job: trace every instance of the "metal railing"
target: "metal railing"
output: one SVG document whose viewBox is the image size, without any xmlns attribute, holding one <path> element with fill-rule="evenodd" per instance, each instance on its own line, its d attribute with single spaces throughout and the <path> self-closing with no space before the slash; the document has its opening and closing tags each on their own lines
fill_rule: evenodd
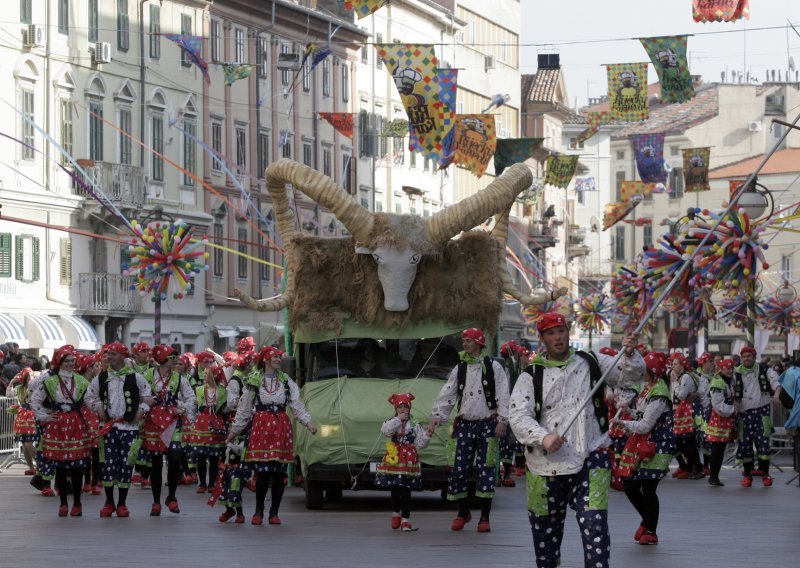
<svg viewBox="0 0 800 568">
<path fill-rule="evenodd" d="M 0 399 L 0 469 L 2 469 L 12 462 L 20 458 L 19 444 L 14 441 L 14 437 L 13 428 L 15 419 L 14 415 L 8 413 L 8 408 L 17 403 L 17 399 L 2 396 Z"/>
<path fill-rule="evenodd" d="M 138 207 L 145 203 L 146 187 L 144 172 L 140 167 L 124 164 L 88 161 L 83 166 L 91 179 L 114 203 L 125 206 Z M 75 188 L 76 194 L 90 197 L 87 193 L 76 184 Z"/>
<path fill-rule="evenodd" d="M 135 314 L 141 312 L 141 296 L 131 288 L 135 283 L 135 278 L 118 274 L 100 273 L 81 273 L 79 282 L 80 288 L 80 309 L 90 313 L 116 312 L 126 314 Z"/>
</svg>

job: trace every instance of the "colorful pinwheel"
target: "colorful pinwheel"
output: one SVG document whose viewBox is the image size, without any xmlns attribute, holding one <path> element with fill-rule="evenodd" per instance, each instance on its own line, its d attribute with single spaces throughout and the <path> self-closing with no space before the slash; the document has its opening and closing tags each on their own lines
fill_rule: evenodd
<svg viewBox="0 0 800 568">
<path fill-rule="evenodd" d="M 604 327 L 609 326 L 612 313 L 612 308 L 610 300 L 605 294 L 599 293 L 594 293 L 583 297 L 577 302 L 576 311 L 576 320 L 579 326 L 585 331 L 592 333 L 601 333 Z"/>
<path fill-rule="evenodd" d="M 762 320 L 767 328 L 781 334 L 786 334 L 791 332 L 800 322 L 800 310 L 793 301 L 786 301 L 775 294 L 769 296 L 758 305 L 763 312 Z"/>
</svg>

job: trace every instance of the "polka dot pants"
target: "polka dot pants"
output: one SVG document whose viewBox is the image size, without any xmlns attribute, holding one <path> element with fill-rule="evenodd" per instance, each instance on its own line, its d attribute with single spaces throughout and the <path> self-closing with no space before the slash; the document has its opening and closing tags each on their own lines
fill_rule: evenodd
<svg viewBox="0 0 800 568">
<path fill-rule="evenodd" d="M 763 407 L 747 410 L 741 415 L 739 426 L 739 434 L 736 457 L 741 463 L 754 462 L 754 447 L 757 459 L 769 460 L 770 452 L 769 438 L 772 433 L 772 425 L 769 404 Z"/>
<path fill-rule="evenodd" d="M 492 498 L 494 494 L 498 448 L 495 430 L 497 423 L 496 419 L 471 421 L 458 419 L 454 427 L 453 434 L 455 441 L 455 453 L 453 466 L 449 472 L 447 500 L 457 500 L 467 497 L 469 476 L 474 466 L 476 469 L 476 496 L 486 498 Z"/>
<path fill-rule="evenodd" d="M 121 488 L 129 488 L 133 467 L 128 465 L 128 457 L 133 441 L 138 435 L 138 430 L 122 430 L 118 428 L 112 428 L 104 438 L 104 460 L 102 466 L 103 487 L 112 487 L 116 485 Z"/>
</svg>

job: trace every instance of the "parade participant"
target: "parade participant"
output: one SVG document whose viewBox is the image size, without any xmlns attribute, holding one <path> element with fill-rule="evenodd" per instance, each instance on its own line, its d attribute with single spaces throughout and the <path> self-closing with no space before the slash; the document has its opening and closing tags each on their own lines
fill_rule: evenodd
<svg viewBox="0 0 800 568">
<path fill-rule="evenodd" d="M 195 420 L 197 405 L 195 394 L 188 382 L 182 378 L 175 370 L 177 355 L 173 347 L 165 345 L 155 345 L 152 350 L 152 358 L 158 366 L 147 371 L 144 376 L 150 386 L 155 401 L 147 415 L 140 432 L 142 442 L 138 461 L 152 467 L 150 477 L 153 500 L 150 516 L 159 516 L 161 512 L 161 498 L 164 455 L 167 457 L 167 475 L 168 495 L 165 502 L 170 512 L 178 514 L 180 510 L 176 496 L 177 487 L 182 473 L 181 464 L 183 424 L 191 424 Z"/>
<path fill-rule="evenodd" d="M 30 396 L 31 407 L 39 421 L 45 425 L 41 441 L 43 456 L 54 463 L 56 474 L 56 486 L 60 499 L 59 516 L 64 517 L 68 514 L 74 517 L 82 515 L 81 496 L 83 471 L 90 455 L 87 424 L 80 410 L 83 405 L 88 383 L 82 376 L 74 372 L 77 354 L 73 346 L 65 345 L 56 350 L 53 356 L 49 375 Z M 73 494 L 73 508 L 68 511 L 68 476 L 71 482 Z"/>
<path fill-rule="evenodd" d="M 779 374 L 762 363 L 756 363 L 756 351 L 753 347 L 747 346 L 740 350 L 741 364 L 735 368 L 734 381 L 735 397 L 739 405 L 740 419 L 737 458 L 743 465 L 743 476 L 740 484 L 744 487 L 752 487 L 752 475 L 762 475 L 762 484 L 766 487 L 772 486 L 774 480 L 769 475 L 770 458 L 769 439 L 772 433 L 771 410 L 771 401 L 773 397 L 779 398 Z M 754 457 L 757 457 L 759 466 L 757 471 L 753 470 Z"/>
<path fill-rule="evenodd" d="M 194 484 L 197 480 L 197 474 L 193 474 L 192 470 L 195 466 L 192 450 L 191 446 L 187 444 L 185 440 L 193 430 L 193 424 L 183 424 L 183 450 L 181 453 L 181 468 L 182 476 L 180 480 L 181 484 L 189 485 Z M 175 365 L 175 370 L 181 377 L 185 381 L 190 385 L 193 390 L 202 385 L 202 381 L 196 378 L 194 366 L 194 354 L 187 352 L 178 356 Z"/>
<path fill-rule="evenodd" d="M 252 336 L 248 336 L 240 339 L 237 344 L 237 354 L 241 355 L 250 354 L 256 355 L 255 342 Z"/>
<path fill-rule="evenodd" d="M 199 478 L 199 486 L 196 492 L 201 494 L 212 488 L 217 478 L 220 461 L 224 454 L 225 448 L 225 439 L 227 432 L 225 416 L 227 405 L 227 393 L 224 385 L 225 377 L 223 368 L 218 367 L 204 369 L 204 384 L 196 389 L 196 396 L 199 408 L 197 418 L 190 431 L 184 437 L 184 442 L 190 446 L 192 455 L 196 464 Z"/>
<path fill-rule="evenodd" d="M 581 409 L 580 404 L 586 400 L 592 388 L 605 373 L 608 386 L 626 386 L 642 381 L 645 368 L 644 360 L 636 350 L 636 336 L 626 336 L 622 341 L 623 353 L 613 368 L 614 357 L 602 354 L 596 355 L 571 349 L 569 345 L 569 329 L 564 315 L 550 312 L 544 315 L 536 325 L 546 350 L 519 377 L 510 401 L 510 423 L 519 441 L 526 446 L 528 513 L 532 530 L 536 562 L 538 567 L 554 567 L 560 563 L 560 551 L 567 506 L 575 508 L 584 548 L 585 565 L 602 568 L 609 565 L 610 543 L 607 514 L 611 459 L 606 443 L 608 424 L 603 388 L 599 388 L 591 401 Z M 563 434 L 557 433 L 575 416 L 575 423 Z"/>
<path fill-rule="evenodd" d="M 91 381 L 86 394 L 86 404 L 99 415 L 101 421 L 106 423 L 101 429 L 102 440 L 101 447 L 103 484 L 107 500 L 100 511 L 100 517 L 109 518 L 115 511 L 118 517 L 130 517 L 126 502 L 133 467 L 129 463 L 136 457 L 130 455 L 133 443 L 138 435 L 139 424 L 154 401 L 148 382 L 125 363 L 130 351 L 121 343 L 115 342 L 104 347 L 104 355 L 107 368 Z M 118 486 L 118 500 L 116 505 L 114 499 L 114 486 Z"/>
<path fill-rule="evenodd" d="M 17 405 L 13 428 L 14 440 L 22 445 L 22 453 L 28 467 L 23 474 L 32 477 L 35 473 L 34 459 L 36 455 L 36 449 L 35 444 L 39 443 L 40 436 L 37 430 L 36 417 L 28 401 L 29 393 L 29 383 L 32 378 L 32 372 L 30 368 L 24 368 L 10 381 L 5 394 L 7 398 L 17 398 Z"/>
<path fill-rule="evenodd" d="M 150 362 L 152 350 L 148 343 L 144 342 L 140 342 L 133 345 L 132 350 L 133 362 L 132 366 L 134 371 L 144 376 L 144 375 L 150 368 Z"/>
<path fill-rule="evenodd" d="M 83 405 L 81 411 L 88 427 L 90 453 L 89 462 L 85 470 L 85 481 L 82 492 L 100 496 L 102 491 L 101 466 L 99 454 L 99 416 L 87 406 Z M 89 383 L 102 371 L 100 355 L 77 354 L 76 372 L 83 376 Z"/>
<path fill-rule="evenodd" d="M 511 477 L 512 473 L 512 469 L 515 459 L 515 450 L 518 445 L 510 428 L 508 428 L 505 436 L 500 439 L 500 459 L 501 463 L 500 476 L 500 486 L 507 487 L 516 487 L 516 481 Z M 500 354 L 504 360 L 507 375 L 509 379 L 509 390 L 513 389 L 517 376 L 522 368 L 521 361 L 525 348 L 516 344 L 515 341 L 511 340 L 502 345 L 500 349 Z"/>
<path fill-rule="evenodd" d="M 245 522 L 242 505 L 242 494 L 243 488 L 251 474 L 250 470 L 242 464 L 241 459 L 242 447 L 230 445 L 227 452 L 227 462 L 218 475 L 217 482 L 207 503 L 212 506 L 217 503 L 223 505 L 227 508 L 219 517 L 220 522 L 225 523 L 235 516 L 235 524 L 241 524 Z"/>
<path fill-rule="evenodd" d="M 452 429 L 452 437 L 455 442 L 455 459 L 448 475 L 447 500 L 458 502 L 458 512 L 451 524 L 451 530 L 460 531 L 471 518 L 468 502 L 468 477 L 473 466 L 477 469 L 475 494 L 481 501 L 481 512 L 477 532 L 491 532 L 489 520 L 495 484 L 497 441 L 505 436 L 507 431 L 509 390 L 507 377 L 501 365 L 482 352 L 486 345 L 485 334 L 478 328 L 468 328 L 461 333 L 464 351 L 459 353 L 461 361 L 450 373 L 434 404 L 428 429 L 429 436 L 433 434 L 434 429 L 446 421 L 455 407 L 456 413 Z"/>
<path fill-rule="evenodd" d="M 246 442 L 243 461 L 257 473 L 255 513 L 250 521 L 255 525 L 263 524 L 264 506 L 267 490 L 271 483 L 271 503 L 268 519 L 269 524 L 282 524 L 278 514 L 284 490 L 284 481 L 288 464 L 294 461 L 293 433 L 291 423 L 286 413 L 286 406 L 291 408 L 297 421 L 307 427 L 313 435 L 318 431 L 300 398 L 299 389 L 294 381 L 280 370 L 284 352 L 274 347 L 266 346 L 261 349 L 257 358 L 257 368 L 247 377 L 247 383 L 238 404 L 234 421 L 225 442 L 230 443 L 250 425 L 251 431 Z"/>
<path fill-rule="evenodd" d="M 727 443 L 735 439 L 734 420 L 738 404 L 735 400 L 733 379 L 734 373 L 734 359 L 724 359 L 718 362 L 719 374 L 712 379 L 710 386 L 711 404 L 712 408 L 708 422 L 706 434 L 706 441 L 710 448 L 709 472 L 709 485 L 721 487 L 725 485 L 719 478 Z"/>
<path fill-rule="evenodd" d="M 49 497 L 55 496 L 55 492 L 51 486 L 52 481 L 55 475 L 55 469 L 52 461 L 43 456 L 41 441 L 41 437 L 44 431 L 45 425 L 39 420 L 35 419 L 37 434 L 39 438 L 39 443 L 36 447 L 36 454 L 35 458 L 36 466 L 36 472 L 30 482 L 31 486 L 40 491 L 42 496 Z M 31 369 L 31 377 L 28 382 L 28 399 L 30 399 L 30 394 L 40 388 L 44 380 L 50 376 L 50 370 L 38 372 Z"/>
<path fill-rule="evenodd" d="M 700 414 L 695 416 L 696 436 L 697 447 L 701 453 L 703 462 L 703 473 L 707 476 L 710 472 L 709 462 L 710 458 L 710 448 L 706 441 L 706 432 L 711 411 L 711 407 L 710 384 L 714 377 L 716 372 L 716 367 L 714 356 L 708 352 L 704 352 L 698 359 L 698 369 L 696 373 L 699 380 L 699 391 L 701 395 L 695 403 L 699 405 L 699 410 Z"/>
<path fill-rule="evenodd" d="M 256 360 L 256 354 L 251 352 L 245 352 L 239 356 L 235 370 L 226 386 L 227 394 L 227 407 L 226 411 L 232 420 L 237 406 L 247 378 L 253 370 Z"/>
<path fill-rule="evenodd" d="M 639 394 L 638 385 L 632 385 L 623 389 L 617 389 L 610 387 L 605 388 L 606 397 L 605 402 L 608 408 L 608 421 L 617 416 L 617 408 L 621 408 L 619 418 L 623 420 L 628 420 L 632 419 L 627 406 L 635 400 Z M 611 488 L 621 492 L 624 488 L 618 470 L 623 450 L 628 439 L 628 434 L 621 425 L 612 423 L 608 432 L 611 439 L 612 461 L 612 470 Z M 611 347 L 601 347 L 598 353 L 614 357 L 618 354 L 617 350 Z"/>
<path fill-rule="evenodd" d="M 391 529 L 400 529 L 405 532 L 414 530 L 410 522 L 411 500 L 411 492 L 422 489 L 421 467 L 419 461 L 418 450 L 426 447 L 431 439 L 425 428 L 413 420 L 411 413 L 411 404 L 415 397 L 410 393 L 395 393 L 387 400 L 394 406 L 395 416 L 385 421 L 381 427 L 382 434 L 392 439 L 387 444 L 387 451 L 376 470 L 375 485 L 382 488 L 389 488 L 391 492 L 392 513 L 391 522 Z"/>
<path fill-rule="evenodd" d="M 657 494 L 658 484 L 668 470 L 675 448 L 669 387 L 664 380 L 668 358 L 662 353 L 650 351 L 644 359 L 647 371 L 645 385 L 635 403 L 636 419 L 614 420 L 632 434 L 626 444 L 620 466 L 620 472 L 626 496 L 641 517 L 641 523 L 634 535 L 634 540 L 643 545 L 658 545 L 657 527 L 659 519 L 659 500 Z"/>
<path fill-rule="evenodd" d="M 673 413 L 673 425 L 675 436 L 675 442 L 678 450 L 686 461 L 685 472 L 677 476 L 678 478 L 699 479 L 704 477 L 698 449 L 696 444 L 694 410 L 693 401 L 699 397 L 698 381 L 694 375 L 688 371 L 689 364 L 684 355 L 675 351 L 670 357 L 672 368 L 670 374 L 671 390 L 674 408 Z"/>
</svg>

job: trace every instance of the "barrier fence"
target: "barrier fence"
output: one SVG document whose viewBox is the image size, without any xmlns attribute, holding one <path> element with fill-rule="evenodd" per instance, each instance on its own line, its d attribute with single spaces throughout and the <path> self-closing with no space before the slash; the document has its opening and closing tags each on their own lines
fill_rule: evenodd
<svg viewBox="0 0 800 568">
<path fill-rule="evenodd" d="M 20 460 L 20 448 L 18 443 L 14 441 L 13 427 L 14 423 L 14 416 L 8 413 L 8 408 L 17 403 L 17 398 L 0 397 L 0 469 L 3 469 L 9 465 Z"/>
</svg>

